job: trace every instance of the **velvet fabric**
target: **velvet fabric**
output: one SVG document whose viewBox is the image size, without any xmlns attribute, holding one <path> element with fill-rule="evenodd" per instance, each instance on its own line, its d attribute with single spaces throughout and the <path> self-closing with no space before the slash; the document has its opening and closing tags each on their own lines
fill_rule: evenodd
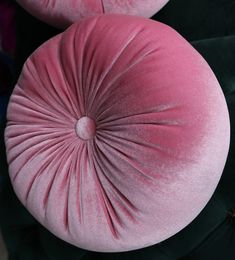
<svg viewBox="0 0 235 260">
<path fill-rule="evenodd" d="M 25 64 L 21 75 L 11 97 L 7 113 L 8 122 L 5 132 L 5 139 L 10 176 L 15 192 L 21 201 L 36 219 L 61 239 L 82 248 L 97 251 L 125 251 L 148 246 L 162 241 L 178 232 L 192 221 L 206 205 L 213 193 L 220 179 L 227 156 L 229 143 L 229 118 L 226 103 L 218 82 L 209 66 L 196 50 L 175 31 L 166 25 L 146 19 L 122 15 L 103 15 L 74 24 L 68 30 L 45 43 L 32 54 Z"/>
<path fill-rule="evenodd" d="M 0 5 L 0 50 L 2 50 L 8 54 L 9 54 L 13 55 L 15 51 L 16 46 L 15 29 L 15 5 L 7 0 L 1 0 Z"/>
<path fill-rule="evenodd" d="M 142 16 L 148 18 L 150 17 L 160 10 L 169 0 L 113 0 L 48 0 L 17 0 L 17 2 L 29 12 L 36 17 L 50 24 L 60 28 L 64 28 L 81 19 L 101 14 L 126 14 L 131 15 Z"/>
<path fill-rule="evenodd" d="M 8 91 L 9 87 L 11 84 L 11 79 L 12 75 L 11 70 L 11 60 L 8 55 L 4 54 L 0 51 L 0 96 L 4 94 Z"/>
</svg>

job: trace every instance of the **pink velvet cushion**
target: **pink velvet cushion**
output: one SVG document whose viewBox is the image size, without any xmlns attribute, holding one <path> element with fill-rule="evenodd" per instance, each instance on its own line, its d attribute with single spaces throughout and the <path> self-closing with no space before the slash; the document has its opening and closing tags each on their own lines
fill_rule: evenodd
<svg viewBox="0 0 235 260">
<path fill-rule="evenodd" d="M 25 64 L 20 78 L 11 97 L 7 115 L 8 119 L 5 137 L 10 176 L 16 193 L 22 202 L 39 222 L 60 238 L 79 247 L 96 251 L 125 251 L 148 246 L 164 240 L 182 229 L 196 217 L 210 199 L 221 177 L 229 146 L 229 120 L 226 103 L 220 87 L 213 73 L 202 57 L 177 32 L 165 25 L 148 19 L 122 15 L 103 15 L 74 24 L 68 30 L 45 43 L 31 55 Z"/>
<path fill-rule="evenodd" d="M 99 14 L 109 13 L 124 14 L 134 15 L 141 16 L 149 18 L 162 8 L 169 0 L 16 0 L 20 4 L 29 12 L 40 19 L 52 25 L 62 28 L 64 28 L 81 19 Z"/>
</svg>

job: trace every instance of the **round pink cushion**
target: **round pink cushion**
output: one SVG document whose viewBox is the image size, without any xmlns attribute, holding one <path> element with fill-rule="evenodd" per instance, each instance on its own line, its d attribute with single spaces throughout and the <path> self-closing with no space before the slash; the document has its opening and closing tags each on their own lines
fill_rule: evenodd
<svg viewBox="0 0 235 260">
<path fill-rule="evenodd" d="M 149 18 L 162 8 L 169 0 L 17 0 L 17 2 L 25 8 L 29 12 L 40 19 L 52 25 L 62 28 L 68 27 L 68 26 L 77 21 L 90 16 L 94 16 L 94 15 L 107 13 L 125 14 L 141 16 Z"/>
<path fill-rule="evenodd" d="M 192 221 L 201 211 L 212 195 L 220 179 L 228 152 L 230 128 L 226 103 L 220 87 L 214 75 L 206 62 L 177 32 L 165 25 L 148 19 L 122 15 L 103 15 L 74 24 L 66 31 L 50 40 L 37 49 L 26 62 L 19 80 L 11 97 L 7 115 L 8 120 L 5 136 L 10 175 L 15 192 L 34 217 L 53 233 L 62 239 L 81 248 L 97 251 L 125 251 L 148 246 L 162 241 L 178 232 Z"/>
</svg>

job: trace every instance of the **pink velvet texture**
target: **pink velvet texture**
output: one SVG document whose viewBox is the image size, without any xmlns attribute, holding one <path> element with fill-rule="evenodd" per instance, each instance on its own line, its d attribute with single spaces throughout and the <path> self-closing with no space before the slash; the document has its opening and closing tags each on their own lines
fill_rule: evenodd
<svg viewBox="0 0 235 260">
<path fill-rule="evenodd" d="M 108 252 L 132 250 L 152 245 L 168 238 L 182 229 L 196 217 L 208 202 L 214 191 L 222 174 L 228 151 L 230 133 L 229 118 L 226 103 L 218 82 L 205 60 L 176 32 L 164 24 L 143 18 L 123 15 L 100 15 L 74 24 L 63 33 L 46 42 L 33 53 L 26 62 L 18 82 L 10 99 L 7 114 L 8 119 L 5 136 L 10 177 L 15 191 L 20 200 L 36 219 L 58 237 L 76 246 L 90 250 Z"/>
<path fill-rule="evenodd" d="M 18 0 L 16 1 L 29 12 L 40 19 L 48 23 L 57 27 L 64 28 L 81 19 L 100 14 L 107 14 L 111 13 L 120 14 L 125 14 L 141 16 L 149 18 L 162 8 L 169 0 Z"/>
</svg>

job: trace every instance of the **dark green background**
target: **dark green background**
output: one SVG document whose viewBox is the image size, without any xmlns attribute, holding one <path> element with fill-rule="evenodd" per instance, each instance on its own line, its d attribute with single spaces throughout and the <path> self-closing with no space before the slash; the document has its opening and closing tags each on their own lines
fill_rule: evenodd
<svg viewBox="0 0 235 260">
<path fill-rule="evenodd" d="M 3 137 L 3 133 L 5 125 L 5 120 L 1 120 L 0 146 L 0 222 L 5 242 L 10 253 L 10 260 L 77 260 L 81 259 L 114 260 L 118 259 L 129 260 L 222 260 L 235 260 L 235 209 L 233 217 L 232 211 L 235 206 L 235 137 L 234 133 L 235 125 L 235 0 L 171 0 L 158 14 L 151 18 L 163 22 L 173 27 L 187 39 L 203 56 L 211 66 L 220 83 L 226 98 L 229 110 L 231 123 L 231 145 L 226 165 L 220 182 L 212 198 L 198 217 L 189 225 L 179 233 L 167 240 L 159 244 L 146 248 L 134 251 L 122 253 L 99 253 L 86 251 L 72 246 L 60 240 L 50 233 L 35 220 L 20 203 L 13 192 L 8 176 Z M 30 16 L 19 7 L 17 7 L 17 41 L 15 82 L 16 81 L 23 65 L 29 54 L 47 39 L 60 32 Z"/>
</svg>

